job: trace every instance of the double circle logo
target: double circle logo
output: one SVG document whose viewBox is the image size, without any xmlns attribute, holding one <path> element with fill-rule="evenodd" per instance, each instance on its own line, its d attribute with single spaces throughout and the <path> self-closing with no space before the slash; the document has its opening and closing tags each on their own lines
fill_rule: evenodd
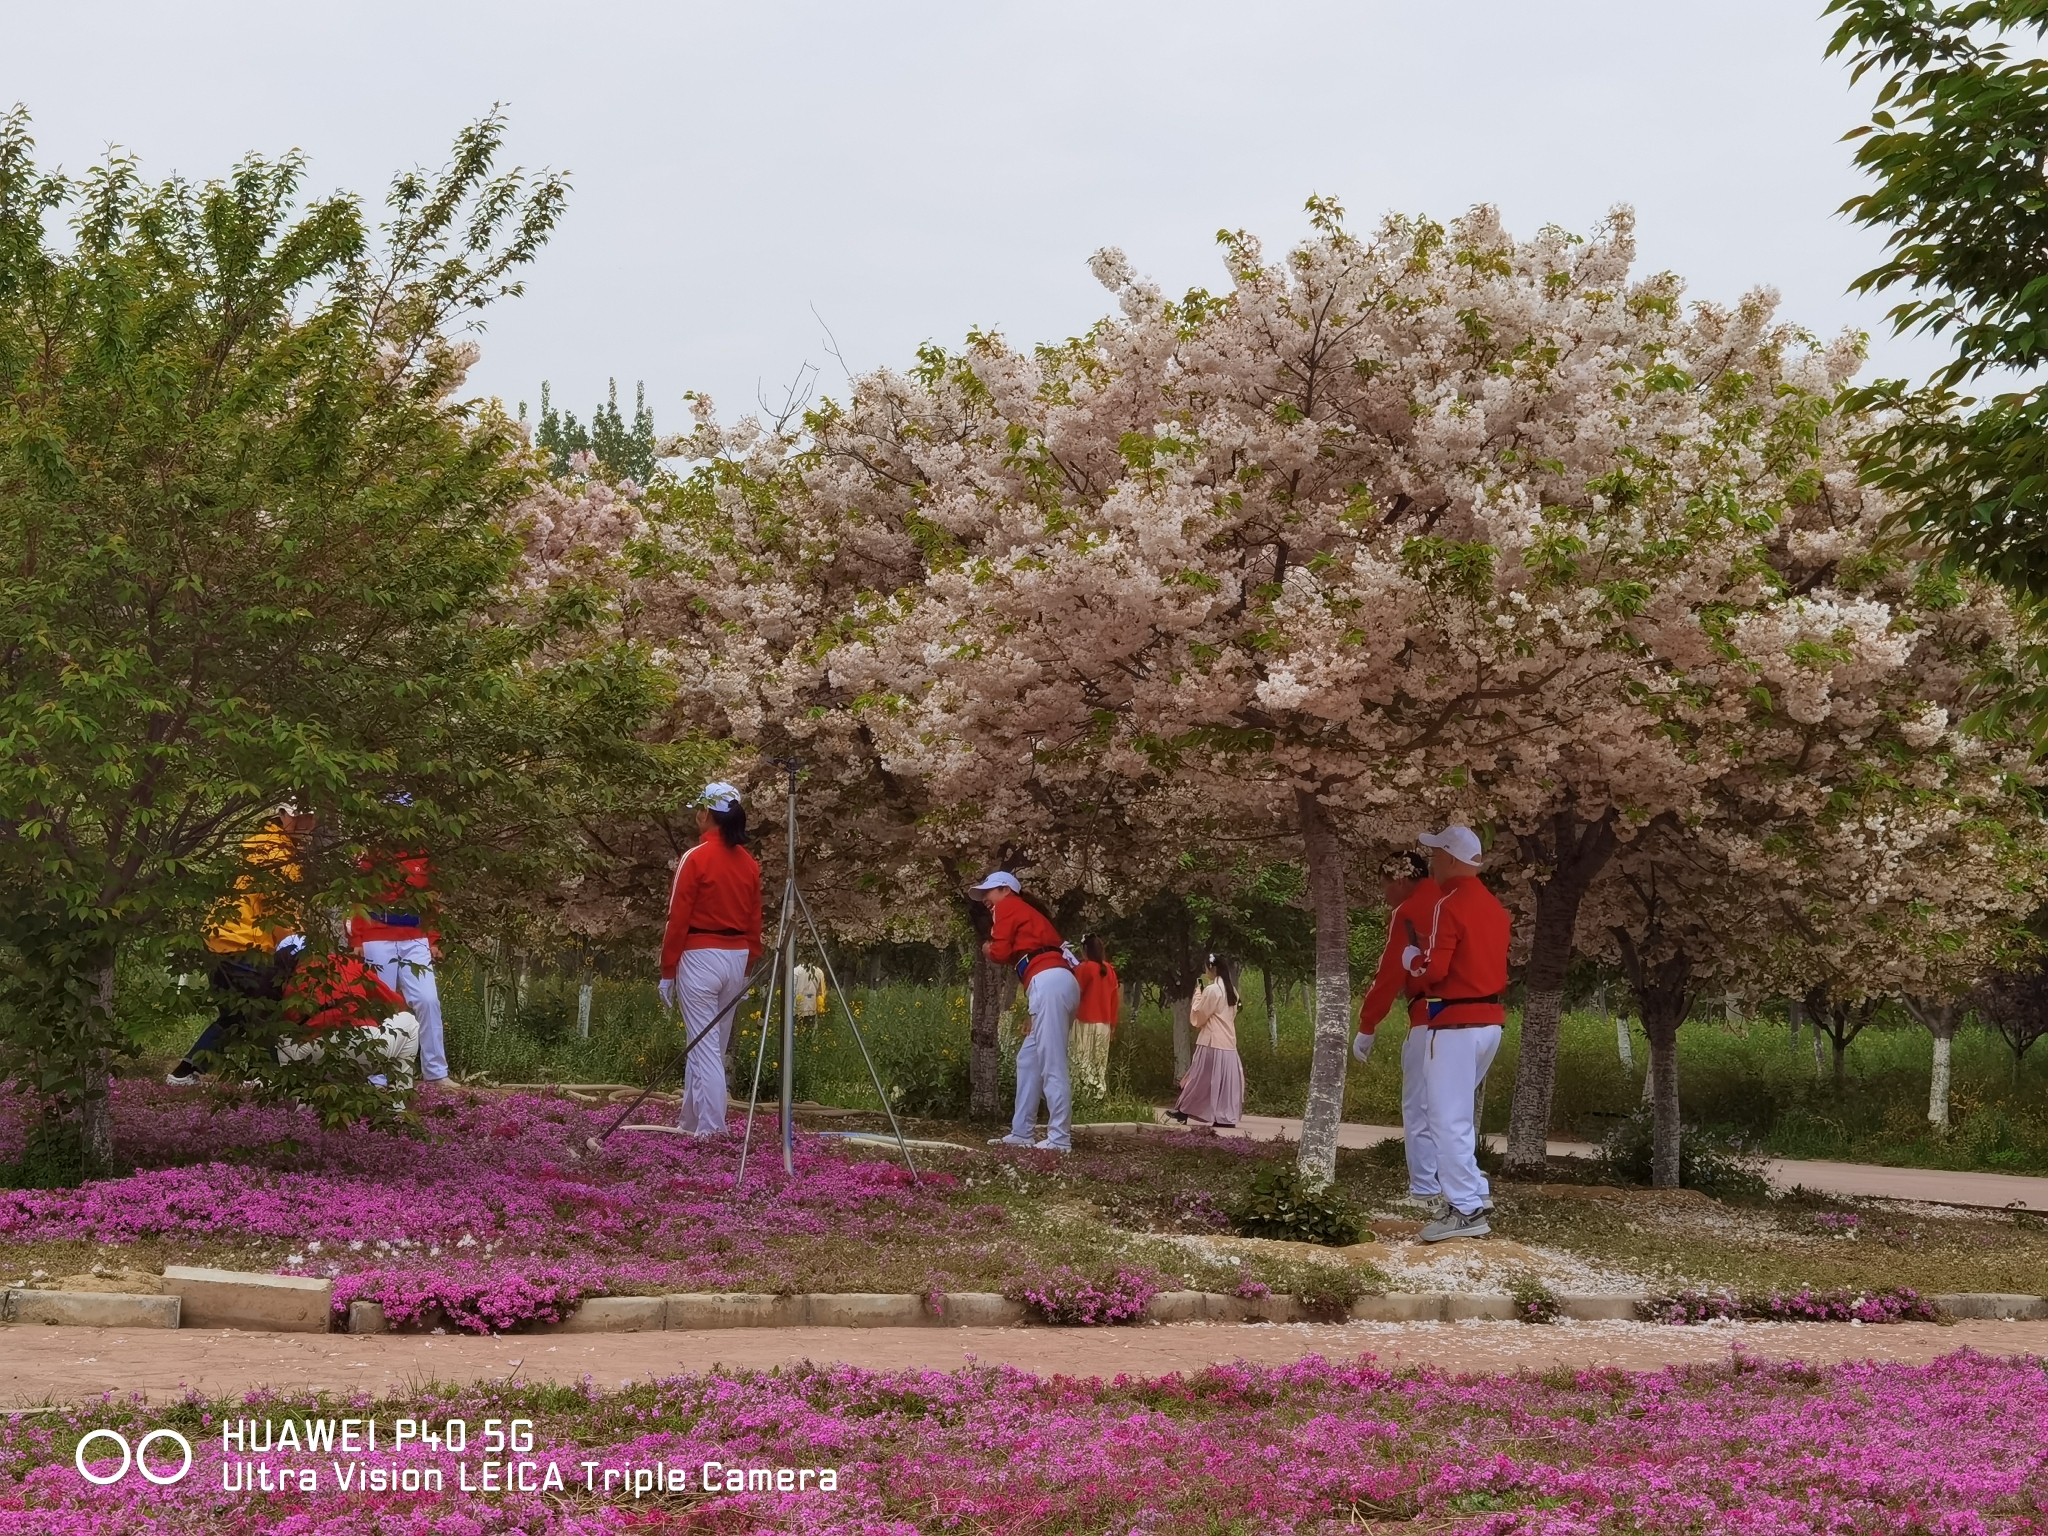
<svg viewBox="0 0 2048 1536">
<path fill-rule="evenodd" d="M 114 1430 L 102 1428 L 90 1431 L 79 1441 L 74 1453 L 74 1462 L 79 1473 L 86 1481 L 99 1486 L 110 1485 L 123 1479 L 132 1467 L 153 1485 L 166 1486 L 180 1482 L 190 1471 L 193 1458 L 192 1447 L 183 1435 L 172 1429 L 156 1429 L 144 1435 L 131 1447 L 125 1436 Z M 88 1446 L 103 1437 L 119 1445 L 120 1459 L 118 1470 L 102 1475 L 89 1469 L 86 1460 Z M 182 1462 L 174 1472 L 160 1473 L 152 1469 L 146 1459 L 146 1454 L 153 1443 L 160 1440 L 174 1441 L 182 1456 Z"/>
</svg>

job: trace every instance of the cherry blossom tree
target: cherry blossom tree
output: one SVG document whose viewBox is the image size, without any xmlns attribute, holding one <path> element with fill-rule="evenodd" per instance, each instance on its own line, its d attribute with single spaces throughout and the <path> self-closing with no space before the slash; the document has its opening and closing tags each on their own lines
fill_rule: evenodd
<svg viewBox="0 0 2048 1536">
<path fill-rule="evenodd" d="M 1517 243 L 1484 208 L 1449 228 L 1396 218 L 1360 241 L 1318 200 L 1316 236 L 1273 265 L 1242 234 L 1225 240 L 1232 291 L 1167 300 L 1110 251 L 1095 259 L 1122 312 L 1078 340 L 1025 355 L 987 334 L 905 376 L 875 375 L 819 420 L 807 487 L 852 546 L 885 552 L 897 575 L 831 657 L 830 674 L 859 696 L 881 758 L 966 824 L 1072 831 L 1074 810 L 1118 798 L 1117 830 L 1150 829 L 1145 848 L 1289 837 L 1306 863 L 1318 930 L 1317 1040 L 1303 1136 L 1303 1169 L 1331 1172 L 1349 1032 L 1348 875 L 1352 857 L 1452 814 L 1560 836 L 1583 867 L 1535 882 L 1546 964 L 1532 978 L 1530 1057 L 1546 1124 L 1557 999 L 1578 900 L 1604 854 L 1577 848 L 1589 826 L 1610 851 L 1624 829 L 1687 803 L 1707 773 L 1671 717 L 1738 619 L 1783 597 L 1759 548 L 1796 486 L 1810 496 L 1822 478 L 1814 424 L 1856 359 L 1852 343 L 1821 349 L 1773 321 L 1767 295 L 1730 310 L 1683 306 L 1675 278 L 1628 282 L 1632 233 L 1625 213 L 1585 243 L 1553 230 Z"/>
<path fill-rule="evenodd" d="M 689 450 L 702 464 L 657 517 L 638 630 L 671 657 L 681 680 L 680 716 L 757 764 L 790 752 L 812 761 L 818 845 L 806 853 L 842 923 L 869 930 L 949 922 L 962 871 L 1000 854 L 1028 853 L 1040 888 L 1129 903 L 1171 884 L 1187 855 L 1305 862 L 1318 933 L 1316 1038 L 1301 1157 L 1312 1177 L 1331 1175 L 1350 1030 L 1348 872 L 1355 857 L 1454 815 L 1503 830 L 1504 883 L 1536 920 L 1516 1133 L 1543 1141 L 1563 969 L 1600 871 L 1653 824 L 1674 828 L 1655 856 L 1691 860 L 1694 884 L 1765 867 L 1727 860 L 1763 835 L 1806 836 L 1842 792 L 1888 775 L 1969 817 L 1971 796 L 2020 768 L 1957 726 L 1988 653 L 2010 643 L 2011 618 L 1993 599 L 1877 547 L 1883 513 L 1845 470 L 1834 403 L 1859 354 L 1853 338 L 1824 347 L 1774 320 L 1771 296 L 1687 308 L 1672 276 L 1630 281 L 1631 222 L 1619 213 L 1589 242 L 1552 230 L 1517 242 L 1485 208 L 1450 226 L 1393 218 L 1360 240 L 1318 199 L 1315 236 L 1273 264 L 1248 235 L 1224 239 L 1231 290 L 1166 299 L 1113 251 L 1094 260 L 1120 311 L 1082 337 L 1025 354 L 989 333 L 863 379 L 801 424 L 702 424 Z"/>
</svg>

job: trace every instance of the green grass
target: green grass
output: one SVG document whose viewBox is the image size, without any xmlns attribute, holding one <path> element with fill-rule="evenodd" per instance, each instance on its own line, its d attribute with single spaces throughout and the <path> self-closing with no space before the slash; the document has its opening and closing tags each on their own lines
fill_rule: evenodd
<svg viewBox="0 0 2048 1536">
<path fill-rule="evenodd" d="M 1694 1020 L 1680 1034 L 1681 1099 L 1688 1120 L 1738 1133 L 1754 1148 L 1772 1155 L 2013 1172 L 2048 1172 L 2048 1048 L 2033 1054 L 2015 1082 L 2009 1053 L 1991 1031 L 1969 1027 L 1955 1041 L 1952 1133 L 1937 1137 L 1925 1123 L 1931 1041 L 1918 1027 L 1872 1027 L 1850 1048 L 1846 1091 L 1837 1097 L 1826 1061 L 1817 1071 L 1808 1034 L 1794 1047 L 1783 1021 Z M 669 1082 L 682 1035 L 646 982 L 599 979 L 595 984 L 590 1039 L 576 1039 L 577 978 L 536 972 L 519 1000 L 486 1030 L 479 972 L 457 961 L 440 974 L 452 1059 L 459 1074 L 484 1073 L 497 1082 Z M 968 1103 L 966 987 L 888 986 L 854 991 L 854 1004 L 877 1069 L 898 1111 L 936 1120 L 963 1117 Z M 1622 1067 L 1611 1019 L 1580 1011 L 1564 1020 L 1553 1126 L 1555 1134 L 1595 1139 L 1639 1105 L 1649 1049 L 1639 1029 L 1632 1030 L 1633 1069 Z M 1301 1114 L 1311 1055 L 1311 1017 L 1300 994 L 1282 995 L 1275 1048 L 1257 978 L 1248 981 L 1238 1032 L 1250 1113 Z M 1108 1097 L 1081 1096 L 1075 1108 L 1078 1121 L 1141 1120 L 1175 1096 L 1170 1014 L 1147 1003 L 1113 1037 Z M 850 1108 L 880 1108 L 867 1069 L 837 1009 L 828 1018 L 799 1024 L 795 1068 L 797 1097 Z M 1398 1124 L 1402 1024 L 1390 1019 L 1370 1063 L 1347 1073 L 1345 1118 L 1363 1123 Z M 1516 1060 L 1517 1028 L 1511 1023 L 1487 1087 L 1484 1122 L 1489 1132 L 1506 1129 Z M 174 1059 L 199 1021 L 188 1009 L 166 1008 L 151 1041 L 163 1056 Z M 734 1092 L 745 1097 L 752 1075 L 759 1016 L 749 1006 L 737 1041 Z M 773 1096 L 781 1065 L 772 1039 L 761 1073 L 764 1093 Z M 1012 1047 L 1005 1052 L 1003 1096 L 1010 1097 Z"/>
</svg>

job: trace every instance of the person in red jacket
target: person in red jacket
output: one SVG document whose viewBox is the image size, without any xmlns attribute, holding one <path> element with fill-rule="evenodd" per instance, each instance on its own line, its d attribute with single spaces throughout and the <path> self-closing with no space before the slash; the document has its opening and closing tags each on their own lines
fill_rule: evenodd
<svg viewBox="0 0 2048 1536">
<path fill-rule="evenodd" d="M 1408 1028 L 1402 1045 L 1402 1120 L 1411 1198 L 1426 1205 L 1433 1220 L 1449 1213 L 1441 1190 L 1436 1149 L 1429 1126 L 1425 1080 L 1427 1003 L 1407 972 L 1408 961 L 1417 953 L 1441 893 L 1429 874 L 1428 860 L 1413 851 L 1397 854 L 1382 866 L 1382 895 L 1391 913 L 1387 939 L 1372 984 L 1362 1004 L 1352 1053 L 1362 1064 L 1369 1058 L 1378 1026 L 1397 1000 L 1406 999 Z"/>
<path fill-rule="evenodd" d="M 424 851 L 412 851 L 382 860 L 366 858 L 358 866 L 366 873 L 382 867 L 390 872 L 390 881 L 374 909 L 353 914 L 348 925 L 348 941 L 395 993 L 418 1022 L 420 1079 L 423 1084 L 441 1083 L 449 1074 L 435 966 L 438 935 L 427 921 L 433 902 L 430 861 Z"/>
<path fill-rule="evenodd" d="M 1501 1042 L 1511 929 L 1509 914 L 1477 876 L 1483 846 L 1470 828 L 1454 825 L 1419 840 L 1432 850 L 1431 873 L 1441 892 L 1408 969 L 1412 984 L 1426 1000 L 1425 1094 L 1441 1189 L 1451 1209 L 1419 1233 L 1422 1242 L 1484 1235 L 1491 1229 L 1485 1215 L 1491 1208 L 1489 1184 L 1476 1162 L 1477 1138 L 1474 1111 L 1478 1090 Z"/>
<path fill-rule="evenodd" d="M 419 1045 L 418 1021 L 397 992 L 384 981 L 376 968 L 352 952 L 318 954 L 297 967 L 283 994 L 283 1018 L 303 1032 L 280 1040 L 276 1049 L 280 1061 L 295 1062 L 324 1057 L 327 1037 L 351 1030 L 363 1032 L 348 1052 L 358 1060 L 379 1068 L 369 1079 L 380 1086 L 387 1084 L 386 1065 L 397 1071 L 401 1087 L 410 1081 Z"/>
<path fill-rule="evenodd" d="M 736 787 L 720 782 L 708 785 L 697 800 L 700 840 L 679 862 L 672 885 L 669 914 L 661 950 L 659 991 L 666 1007 L 680 1010 L 687 1040 L 723 1014 L 720 1028 L 710 1031 L 688 1054 L 678 1127 L 694 1137 L 716 1135 L 726 1131 L 728 1099 L 725 1059 L 735 1021 L 735 1001 L 763 950 L 761 870 L 747 847 L 746 816 Z"/>
<path fill-rule="evenodd" d="M 991 1143 L 1062 1152 L 1071 1151 L 1071 1091 L 1068 1072 L 1069 1026 L 1080 1004 L 1080 987 L 1061 937 L 1049 917 L 1029 898 L 1022 895 L 1019 881 L 1009 872 L 996 871 L 972 891 L 990 907 L 993 933 L 983 946 L 984 955 L 994 963 L 1015 965 L 1030 1009 L 1031 1026 L 1019 1047 L 1016 1069 L 1017 1088 L 1011 1131 Z M 1046 1105 L 1048 1124 L 1044 1141 L 1032 1140 L 1041 1095 Z"/>
<path fill-rule="evenodd" d="M 1107 1068 L 1111 1039 L 1120 1017 L 1120 978 L 1108 959 L 1105 946 L 1099 935 L 1089 934 L 1083 941 L 1084 958 L 1074 972 L 1080 991 L 1080 1000 L 1071 1029 L 1069 1056 L 1073 1072 L 1099 1095 L 1108 1094 Z"/>
</svg>

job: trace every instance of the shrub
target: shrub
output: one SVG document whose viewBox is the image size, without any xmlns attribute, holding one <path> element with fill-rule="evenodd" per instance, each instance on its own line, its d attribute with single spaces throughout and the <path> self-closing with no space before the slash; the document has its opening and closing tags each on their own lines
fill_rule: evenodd
<svg viewBox="0 0 2048 1536">
<path fill-rule="evenodd" d="M 1353 1267 L 1311 1262 L 1301 1265 L 1290 1273 L 1291 1290 L 1299 1307 L 1311 1318 L 1326 1321 L 1341 1321 L 1348 1318 L 1351 1305 L 1366 1291 L 1366 1277 Z"/>
<path fill-rule="evenodd" d="M 1646 1320 L 1676 1325 L 1687 1325 L 1741 1317 L 1781 1321 L 1857 1321 L 1878 1324 L 1938 1320 L 1933 1304 L 1911 1289 L 1902 1288 L 1875 1292 L 1859 1292 L 1842 1289 L 1819 1291 L 1804 1286 L 1794 1293 L 1761 1293 L 1739 1298 L 1728 1294 L 1687 1291 L 1651 1298 L 1642 1305 L 1641 1314 Z"/>
<path fill-rule="evenodd" d="M 1099 1283 L 1064 1265 L 1046 1275 L 1029 1280 L 1012 1290 L 1011 1298 L 1022 1302 L 1039 1320 L 1051 1324 L 1073 1326 L 1127 1325 L 1143 1321 L 1150 1299 L 1162 1289 L 1158 1280 L 1147 1272 L 1121 1267 L 1107 1282 Z"/>
<path fill-rule="evenodd" d="M 85 1181 L 87 1168 L 77 1124 L 44 1115 L 32 1123 L 17 1160 L 0 1164 L 0 1189 L 31 1190 L 78 1189 Z"/>
<path fill-rule="evenodd" d="M 1562 1307 L 1559 1297 L 1543 1280 L 1533 1274 L 1524 1274 L 1515 1279 L 1509 1288 L 1515 1318 L 1525 1323 L 1536 1324 L 1554 1324 L 1562 1313 Z"/>
<path fill-rule="evenodd" d="M 1696 1125 L 1682 1125 L 1680 1135 L 1680 1186 L 1724 1199 L 1767 1199 L 1770 1189 L 1762 1171 L 1762 1158 L 1735 1137 L 1716 1133 Z M 1612 1183 L 1646 1186 L 1652 1183 L 1652 1126 L 1648 1111 L 1640 1109 L 1611 1130 L 1600 1149 L 1598 1164 L 1602 1179 Z"/>
<path fill-rule="evenodd" d="M 1296 1167 L 1291 1164 L 1257 1173 L 1248 1191 L 1229 1210 L 1232 1225 L 1241 1236 L 1309 1242 L 1333 1246 L 1346 1246 L 1360 1241 L 1362 1226 L 1357 1214 L 1342 1201 L 1333 1187 L 1317 1188 L 1306 1185 Z"/>
<path fill-rule="evenodd" d="M 1644 1320 L 1677 1326 L 1700 1324 L 1712 1321 L 1737 1319 L 1743 1315 L 1743 1304 L 1737 1297 L 1724 1293 L 1707 1293 L 1688 1290 L 1669 1295 L 1650 1297 L 1639 1306 L 1639 1313 Z"/>
<path fill-rule="evenodd" d="M 1745 1300 L 1745 1309 L 1752 1317 L 1779 1320 L 1859 1321 L 1869 1323 L 1889 1323 L 1936 1320 L 1937 1314 L 1931 1302 L 1911 1289 L 1902 1288 L 1868 1293 L 1840 1289 L 1820 1291 L 1804 1287 L 1788 1296 L 1777 1293 Z"/>
</svg>

